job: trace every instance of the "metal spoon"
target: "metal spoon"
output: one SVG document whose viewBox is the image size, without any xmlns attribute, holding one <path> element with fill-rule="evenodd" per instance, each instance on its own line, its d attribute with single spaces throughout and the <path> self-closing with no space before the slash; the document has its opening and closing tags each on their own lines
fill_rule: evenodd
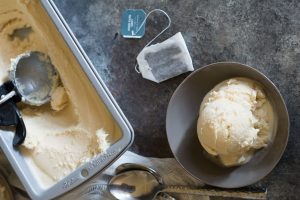
<svg viewBox="0 0 300 200">
<path fill-rule="evenodd" d="M 156 197 L 157 194 L 161 192 L 170 193 L 189 194 L 205 196 L 215 196 L 228 197 L 250 199 L 266 199 L 267 190 L 261 189 L 251 192 L 243 190 L 225 190 L 210 188 L 198 188 L 192 189 L 187 187 L 181 186 L 171 186 L 167 187 L 163 184 L 161 176 L 154 170 L 150 168 L 147 170 L 143 170 L 139 169 L 131 170 L 127 171 L 125 170 L 111 179 L 108 185 L 108 189 L 112 195 L 118 199 L 127 200 L 151 200 Z"/>
<path fill-rule="evenodd" d="M 1 109 L 0 118 L 0 126 L 16 126 L 16 132 L 13 141 L 13 145 L 14 147 L 18 146 L 24 142 L 26 135 L 26 129 L 20 112 L 16 105 L 20 101 L 33 106 L 39 106 L 50 101 L 52 91 L 54 90 L 58 83 L 59 77 L 48 56 L 40 52 L 35 51 L 22 54 L 13 59 L 9 73 L 10 81 L 7 82 L 0 86 L 1 97 L 0 102 Z"/>
<path fill-rule="evenodd" d="M 154 175 L 158 181 L 163 184 L 163 180 L 162 177 L 151 168 L 142 165 L 131 163 L 125 163 L 120 165 L 115 169 L 115 173 L 118 174 L 125 172 L 125 171 L 138 170 L 148 171 L 148 172 L 152 173 L 153 177 Z M 169 194 L 162 192 L 158 194 L 155 199 L 160 200 L 177 200 Z"/>
</svg>

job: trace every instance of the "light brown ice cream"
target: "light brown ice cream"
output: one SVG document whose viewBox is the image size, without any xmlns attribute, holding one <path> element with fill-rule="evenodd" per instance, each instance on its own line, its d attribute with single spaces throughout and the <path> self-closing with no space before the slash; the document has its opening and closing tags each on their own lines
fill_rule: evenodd
<svg viewBox="0 0 300 200">
<path fill-rule="evenodd" d="M 6 188 L 5 187 L 1 185 L 1 182 L 0 185 L 0 199 L 5 200 L 9 198 L 6 193 L 7 193 L 6 190 Z"/>
<path fill-rule="evenodd" d="M 121 132 L 119 128 L 108 111 L 74 57 L 54 26 L 38 0 L 24 1 L 26 0 L 0 0 L 0 82 L 1 84 L 8 79 L 8 70 L 10 66 L 11 59 L 22 53 L 30 51 L 39 51 L 48 55 L 60 74 L 61 84 L 53 93 L 51 103 L 40 107 L 33 107 L 19 104 L 27 130 L 27 136 L 25 141 L 21 148 L 21 152 L 38 180 L 46 187 L 50 186 L 67 175 L 83 163 L 89 160 L 98 154 L 103 152 L 108 148 L 110 144 L 120 138 Z"/>
<path fill-rule="evenodd" d="M 68 96 L 63 86 L 58 86 L 53 92 L 51 95 L 51 108 L 56 111 L 58 111 L 62 110 L 67 106 L 68 102 L 69 101 Z"/>
<path fill-rule="evenodd" d="M 274 119 L 273 110 L 269 101 L 259 85 L 259 84 L 249 79 L 243 78 L 234 78 L 220 83 L 211 90 L 205 97 L 201 104 L 197 128 L 198 136 L 201 144 L 208 153 L 216 158 L 225 166 L 232 166 L 244 164 L 250 160 L 256 150 L 267 146 L 271 140 L 273 131 Z"/>
<path fill-rule="evenodd" d="M 10 200 L 11 198 L 11 194 L 9 188 L 6 187 L 8 187 L 6 183 L 5 185 L 5 182 L 2 182 L 1 175 L 0 173 L 0 200 Z"/>
</svg>

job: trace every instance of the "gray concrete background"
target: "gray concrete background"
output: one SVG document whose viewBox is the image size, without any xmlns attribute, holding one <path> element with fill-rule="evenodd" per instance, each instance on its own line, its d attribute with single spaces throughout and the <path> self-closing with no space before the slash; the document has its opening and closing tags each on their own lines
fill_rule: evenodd
<svg viewBox="0 0 300 200">
<path fill-rule="evenodd" d="M 162 41 L 176 33 L 181 31 L 185 39 L 196 69 L 211 63 L 221 61 L 235 61 L 250 65 L 259 70 L 269 77 L 281 91 L 288 107 L 291 123 L 290 137 L 286 151 L 277 167 L 264 179 L 258 185 L 268 186 L 269 192 L 269 199 L 300 199 L 300 125 L 300 1 L 294 0 L 282 1 L 278 0 L 270 1 L 248 0 L 242 1 L 226 0 L 220 1 L 212 0 L 82 0 L 53 0 L 56 4 L 95 66 L 132 125 L 135 130 L 136 138 L 131 150 L 145 156 L 166 157 L 173 157 L 166 140 L 165 125 L 165 119 L 168 102 L 175 89 L 188 74 L 183 75 L 160 84 L 156 84 L 143 79 L 134 69 L 136 56 L 146 43 L 159 32 L 167 22 L 166 18 L 158 14 L 152 15 L 147 23 L 145 36 L 139 40 L 125 39 L 120 36 L 120 18 L 124 10 L 128 8 L 142 8 L 147 12 L 153 9 L 158 8 L 165 10 L 172 19 L 172 27 L 156 41 Z"/>
</svg>

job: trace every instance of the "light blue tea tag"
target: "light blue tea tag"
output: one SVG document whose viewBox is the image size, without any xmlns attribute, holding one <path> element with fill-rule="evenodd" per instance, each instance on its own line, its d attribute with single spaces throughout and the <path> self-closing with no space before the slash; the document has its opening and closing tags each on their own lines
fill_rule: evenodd
<svg viewBox="0 0 300 200">
<path fill-rule="evenodd" d="M 145 32 L 145 24 L 144 19 L 145 21 L 146 13 L 141 9 L 129 9 L 125 11 L 122 16 L 121 29 L 121 35 L 125 38 L 141 38 L 144 36 Z"/>
</svg>

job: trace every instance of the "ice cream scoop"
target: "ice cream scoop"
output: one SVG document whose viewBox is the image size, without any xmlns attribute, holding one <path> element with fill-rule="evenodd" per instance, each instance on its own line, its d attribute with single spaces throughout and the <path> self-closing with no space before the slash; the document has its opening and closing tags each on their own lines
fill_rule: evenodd
<svg viewBox="0 0 300 200">
<path fill-rule="evenodd" d="M 29 105 L 39 106 L 50 101 L 50 95 L 53 90 L 57 84 L 58 75 L 48 56 L 40 52 L 29 52 L 20 55 L 13 59 L 12 60 L 12 64 L 10 70 L 10 78 L 15 87 L 12 91 L 5 95 L 1 97 L 0 104 L 2 104 L 15 95 L 19 95 L 24 103 L 31 104 Z"/>
<path fill-rule="evenodd" d="M 29 105 L 38 106 L 42 105 L 50 101 L 52 91 L 56 88 L 58 81 L 58 75 L 48 56 L 40 52 L 35 51 L 22 54 L 13 59 L 12 58 L 11 67 L 9 72 L 10 80 L 1 86 L 0 91 L 1 96 L 0 103 L 1 108 L 0 119 L 0 125 L 5 126 L 9 126 L 16 125 L 16 133 L 12 144 L 15 146 L 22 144 L 26 136 L 26 129 L 21 115 L 16 105 L 17 102 L 21 101 Z"/>
</svg>

